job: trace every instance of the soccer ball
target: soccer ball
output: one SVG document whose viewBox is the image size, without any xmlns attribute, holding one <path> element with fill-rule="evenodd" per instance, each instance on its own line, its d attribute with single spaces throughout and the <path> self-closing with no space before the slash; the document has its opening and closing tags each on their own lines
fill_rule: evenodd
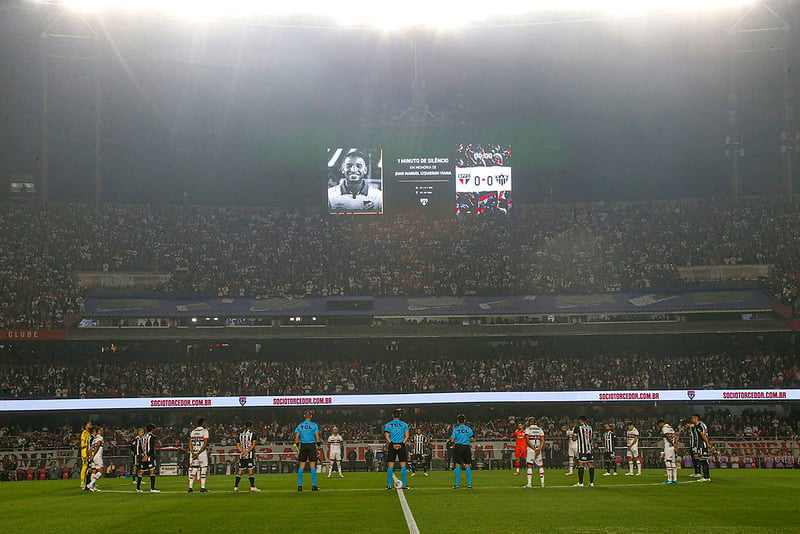
<svg viewBox="0 0 800 534">
<path fill-rule="evenodd" d="M 394 485 L 395 485 L 396 488 L 402 488 L 402 481 L 398 479 L 399 480 L 396 480 Z"/>
</svg>

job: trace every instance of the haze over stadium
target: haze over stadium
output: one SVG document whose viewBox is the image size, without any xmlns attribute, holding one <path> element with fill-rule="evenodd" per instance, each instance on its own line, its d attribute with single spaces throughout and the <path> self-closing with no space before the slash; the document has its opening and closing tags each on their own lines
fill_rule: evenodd
<svg viewBox="0 0 800 534">
<path fill-rule="evenodd" d="M 795 532 L 799 524 L 791 495 L 800 453 L 800 366 L 796 333 L 800 328 L 800 217 L 795 184 L 800 6 L 796 0 L 486 2 L 441 0 L 421 2 L 198 0 L 13 0 L 0 5 L 0 372 L 0 496 L 8 529 L 85 528 L 87 516 L 114 532 L 153 527 L 168 532 L 202 524 L 213 532 L 250 525 L 271 532 L 345 527 L 355 532 L 523 532 L 534 522 L 547 530 L 625 531 Z"/>
</svg>

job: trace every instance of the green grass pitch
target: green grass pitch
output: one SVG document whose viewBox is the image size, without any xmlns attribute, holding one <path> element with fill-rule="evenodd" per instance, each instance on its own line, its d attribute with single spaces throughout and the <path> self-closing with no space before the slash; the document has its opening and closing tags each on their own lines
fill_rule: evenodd
<svg viewBox="0 0 800 534">
<path fill-rule="evenodd" d="M 577 476 L 565 477 L 563 471 L 548 470 L 545 488 L 538 488 L 538 476 L 534 476 L 534 489 L 523 489 L 525 475 L 513 476 L 507 471 L 475 471 L 473 490 L 452 490 L 452 472 L 434 472 L 427 478 L 420 474 L 408 480 L 411 490 L 403 492 L 421 533 L 515 532 L 669 532 L 673 533 L 800 532 L 800 471 L 732 470 L 712 471 L 712 483 L 696 483 L 687 477 L 688 471 L 680 471 L 678 485 L 663 485 L 663 472 L 647 469 L 641 477 L 603 477 L 599 469 L 595 487 L 573 488 Z M 129 479 L 102 479 L 98 485 L 103 491 L 95 494 L 81 491 L 76 481 L 9 482 L 0 484 L 0 524 L 3 532 L 95 532 L 106 533 L 237 532 L 291 532 L 404 533 L 408 529 L 396 490 L 385 491 L 385 473 L 345 473 L 345 479 L 320 477 L 318 494 L 310 491 L 310 475 L 305 475 L 305 492 L 296 492 L 296 475 L 258 475 L 256 480 L 263 493 L 250 493 L 246 476 L 237 495 L 232 492 L 233 477 L 211 476 L 208 482 L 209 493 L 187 493 L 185 477 L 158 477 L 159 494 L 136 494 Z M 142 488 L 150 488 L 146 479 Z"/>
</svg>

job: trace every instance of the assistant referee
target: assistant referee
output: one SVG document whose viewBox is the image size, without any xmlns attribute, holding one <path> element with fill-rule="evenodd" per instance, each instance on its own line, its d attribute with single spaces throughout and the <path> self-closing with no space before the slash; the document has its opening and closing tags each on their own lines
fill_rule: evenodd
<svg viewBox="0 0 800 534">
<path fill-rule="evenodd" d="M 295 430 L 295 435 L 294 446 L 298 453 L 298 492 L 302 491 L 303 481 L 303 473 L 307 462 L 309 463 L 312 481 L 312 491 L 319 491 L 317 484 L 316 459 L 317 461 L 317 449 L 321 444 L 321 440 L 317 424 L 312 421 L 313 415 L 313 411 L 307 409 L 304 413 L 304 421 L 298 424 Z"/>
<path fill-rule="evenodd" d="M 398 408 L 393 411 L 393 419 L 386 424 L 384 430 L 384 435 L 387 442 L 387 489 L 393 489 L 393 475 L 395 462 L 399 460 L 401 471 L 402 489 L 408 489 L 407 484 L 407 472 L 408 452 L 406 443 L 410 435 L 409 425 L 401 420 L 403 412 L 401 408 Z"/>
<path fill-rule="evenodd" d="M 471 444 L 474 440 L 474 432 L 466 423 L 466 416 L 460 413 L 457 417 L 457 424 L 451 433 L 450 440 L 454 445 L 453 455 L 455 467 L 455 477 L 453 489 L 459 489 L 460 485 L 460 476 L 462 467 L 466 472 L 468 489 L 472 489 L 472 475 L 471 471 L 472 457 Z"/>
</svg>

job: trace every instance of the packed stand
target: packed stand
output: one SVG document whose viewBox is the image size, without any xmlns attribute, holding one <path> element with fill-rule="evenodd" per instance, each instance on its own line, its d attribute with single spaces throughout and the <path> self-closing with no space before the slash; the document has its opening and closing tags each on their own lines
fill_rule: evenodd
<svg viewBox="0 0 800 534">
<path fill-rule="evenodd" d="M 0 363 L 0 398 L 68 398 L 277 395 L 400 393 L 467 391 L 539 391 L 764 388 L 795 388 L 800 386 L 800 359 L 794 354 L 758 353 L 746 356 L 723 353 L 703 354 L 599 354 L 574 358 L 519 355 L 487 355 L 482 359 L 400 359 L 389 361 L 354 360 L 340 361 L 313 360 L 305 362 L 223 358 L 211 361 L 148 362 L 139 360 L 120 360 L 110 357 L 70 363 L 7 361 Z"/>
<path fill-rule="evenodd" d="M 50 205 L 46 210 L 6 203 L 0 211 L 0 244 L 6 252 L 0 259 L 0 327 L 57 327 L 82 308 L 82 292 L 72 281 L 73 270 L 169 272 L 173 278 L 158 289 L 167 292 L 195 292 L 232 297 L 362 294 L 369 295 L 425 295 L 518 294 L 573 291 L 614 291 L 680 284 L 676 266 L 757 263 L 775 264 L 777 277 L 769 283 L 775 297 L 796 307 L 800 266 L 800 211 L 784 204 L 753 201 L 734 207 L 719 203 L 698 201 L 661 204 L 642 203 L 617 206 L 598 204 L 575 206 L 553 205 L 516 210 L 510 218 L 469 218 L 432 220 L 405 216 L 364 218 L 330 217 L 318 211 L 277 208 L 192 208 L 129 206 L 106 206 L 96 211 L 80 205 Z"/>
</svg>

